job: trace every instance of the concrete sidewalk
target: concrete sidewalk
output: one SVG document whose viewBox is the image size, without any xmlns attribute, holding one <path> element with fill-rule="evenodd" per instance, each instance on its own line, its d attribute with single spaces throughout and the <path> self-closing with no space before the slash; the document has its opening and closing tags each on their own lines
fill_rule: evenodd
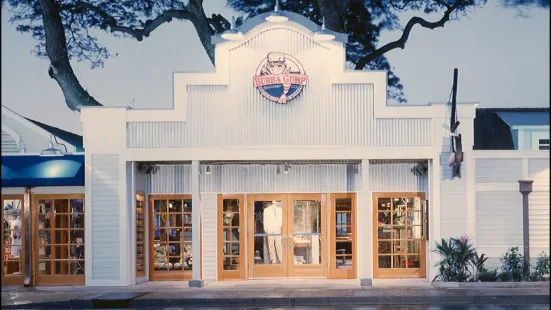
<svg viewBox="0 0 551 310">
<path fill-rule="evenodd" d="M 550 304 L 549 284 L 535 284 L 531 287 L 501 288 L 436 288 L 425 282 L 392 281 L 375 283 L 375 286 L 361 287 L 356 281 L 346 280 L 318 280 L 268 280 L 218 282 L 206 283 L 204 288 L 189 288 L 186 282 L 149 282 L 129 287 L 34 287 L 30 288 L 16 287 L 2 287 L 2 309 L 82 309 L 105 308 L 150 308 L 183 307 L 281 307 L 306 306 L 380 305 L 422 305 L 433 304 L 468 305 L 484 304 L 503 305 L 521 305 Z"/>
</svg>

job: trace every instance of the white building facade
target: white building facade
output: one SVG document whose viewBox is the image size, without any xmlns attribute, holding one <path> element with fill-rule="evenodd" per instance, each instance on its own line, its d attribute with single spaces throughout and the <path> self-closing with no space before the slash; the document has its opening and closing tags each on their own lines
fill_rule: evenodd
<svg viewBox="0 0 551 310">
<path fill-rule="evenodd" d="M 191 280 L 191 284 L 200 286 L 203 280 L 278 278 L 350 278 L 366 286 L 380 278 L 418 278 L 432 280 L 436 274 L 434 244 L 444 238 L 467 235 L 497 257 L 511 244 L 522 243 L 522 227 L 512 218 L 522 213 L 522 197 L 518 190 L 517 178 L 537 178 L 543 196 L 549 197 L 548 185 L 549 175 L 548 152 L 526 151 L 502 155 L 492 151 L 472 151 L 476 102 L 457 105 L 464 155 L 460 178 L 452 179 L 448 164 L 450 134 L 448 104 L 387 106 L 387 73 L 374 71 L 344 71 L 346 36 L 339 34 L 332 40 L 315 40 L 317 25 L 295 13 L 283 12 L 289 21 L 277 23 L 265 21 L 266 13 L 249 20 L 240 29 L 244 36 L 237 40 L 212 39 L 216 44 L 215 73 L 174 73 L 174 108 L 165 110 L 138 110 L 125 107 L 82 108 L 86 171 L 85 188 L 85 286 L 123 286 L 157 280 Z M 503 241 L 490 236 L 496 231 L 487 220 L 487 208 L 496 208 L 492 194 L 499 195 L 504 181 L 518 205 L 505 201 L 507 208 L 497 210 L 493 222 L 510 220 Z M 492 161 L 495 156 L 518 161 L 520 170 L 504 179 L 485 168 L 507 163 Z M 540 223 L 539 250 L 549 250 L 549 207 L 538 209 L 547 224 Z"/>
</svg>

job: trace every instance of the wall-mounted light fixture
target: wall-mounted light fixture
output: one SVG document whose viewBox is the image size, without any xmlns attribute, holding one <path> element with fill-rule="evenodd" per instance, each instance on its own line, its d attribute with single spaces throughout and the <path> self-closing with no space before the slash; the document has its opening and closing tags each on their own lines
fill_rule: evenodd
<svg viewBox="0 0 551 310">
<path fill-rule="evenodd" d="M 232 17 L 232 21 L 230 29 L 227 30 L 223 32 L 224 33 L 220 36 L 224 39 L 229 40 L 240 40 L 244 38 L 244 36 L 242 32 L 235 29 L 236 27 L 235 23 L 235 19 L 236 18 Z"/>
<path fill-rule="evenodd" d="M 323 16 L 322 21 L 321 29 L 315 32 L 313 36 L 314 41 L 315 40 L 322 41 L 332 40 L 335 39 L 335 36 L 332 31 L 326 29 L 325 22 L 325 16 L 324 18 Z"/>
<path fill-rule="evenodd" d="M 275 6 L 273 11 L 267 16 L 264 19 L 270 22 L 277 22 L 279 23 L 288 21 L 288 17 L 284 14 L 280 12 L 279 1 L 280 0 L 276 0 Z"/>
<path fill-rule="evenodd" d="M 53 140 L 53 134 L 50 135 L 50 140 L 49 147 L 46 149 L 42 151 L 41 150 L 40 156 L 63 156 L 63 152 L 60 150 L 53 147 L 53 143 L 52 138 Z"/>
<path fill-rule="evenodd" d="M 205 174 L 210 175 L 208 174 L 212 174 L 211 173 L 210 165 L 207 165 L 205 172 Z"/>
<path fill-rule="evenodd" d="M 281 174 L 281 171 L 279 165 L 277 165 L 276 174 Z"/>
<path fill-rule="evenodd" d="M 284 168 L 284 173 L 287 174 L 289 173 L 290 165 L 286 162 L 285 161 Z"/>
</svg>

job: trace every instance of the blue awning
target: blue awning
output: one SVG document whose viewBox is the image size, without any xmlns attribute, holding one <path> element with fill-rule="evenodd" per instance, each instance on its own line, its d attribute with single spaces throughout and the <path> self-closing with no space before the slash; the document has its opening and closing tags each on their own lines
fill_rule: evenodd
<svg viewBox="0 0 551 310">
<path fill-rule="evenodd" d="M 51 186 L 84 186 L 84 155 L 45 156 L 29 155 L 14 155 L 10 156 L 2 156 L 1 167 L 1 187 L 28 187 Z"/>
</svg>

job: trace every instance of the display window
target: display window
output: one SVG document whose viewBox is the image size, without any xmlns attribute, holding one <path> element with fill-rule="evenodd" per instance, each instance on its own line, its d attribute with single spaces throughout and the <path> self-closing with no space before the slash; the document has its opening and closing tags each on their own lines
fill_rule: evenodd
<svg viewBox="0 0 551 310">
<path fill-rule="evenodd" d="M 417 277 L 422 278 L 426 276 L 426 241 L 427 205 L 424 199 L 424 193 L 373 193 L 373 200 L 374 266 L 374 277 L 384 278 L 405 277 Z"/>
<path fill-rule="evenodd" d="M 2 271 L 2 285 L 23 285 L 24 281 L 25 238 L 24 223 L 24 199 L 23 195 L 2 195 L 1 201 L 2 209 L 2 220 L 3 224 L 2 229 L 2 262 L 3 266 Z"/>
<path fill-rule="evenodd" d="M 193 261 L 192 232 L 194 228 L 192 225 L 192 202 L 191 195 L 177 195 L 150 196 L 150 234 L 149 239 L 150 259 L 150 280 L 186 280 L 192 278 Z"/>
<path fill-rule="evenodd" d="M 330 270 L 330 278 L 356 278 L 356 222 L 356 198 L 355 194 L 330 194 L 330 221 L 331 225 L 330 234 L 330 249 L 331 253 Z"/>
<path fill-rule="evenodd" d="M 36 238 L 34 238 L 35 246 L 33 250 L 34 254 L 36 285 L 83 285 L 85 280 L 84 276 L 85 270 L 85 257 L 84 252 L 85 246 L 84 195 L 35 195 L 33 199 L 33 215 L 35 224 L 34 228 Z"/>
<path fill-rule="evenodd" d="M 245 279 L 244 243 L 243 237 L 244 233 L 244 200 L 243 195 L 218 195 L 218 240 L 220 247 L 218 258 L 218 276 L 219 280 L 226 280 Z"/>
</svg>

